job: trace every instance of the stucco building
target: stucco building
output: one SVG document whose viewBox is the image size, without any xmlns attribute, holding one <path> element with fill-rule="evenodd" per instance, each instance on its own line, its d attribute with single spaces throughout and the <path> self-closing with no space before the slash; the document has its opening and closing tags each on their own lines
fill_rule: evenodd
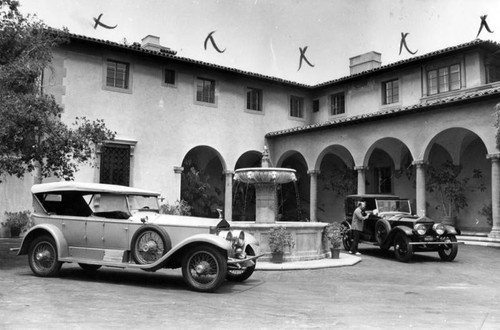
<svg viewBox="0 0 500 330">
<path fill-rule="evenodd" d="M 233 173 L 236 168 L 258 166 L 264 145 L 268 146 L 274 166 L 295 168 L 299 178 L 297 186 L 280 189 L 283 219 L 332 222 L 343 218 L 343 196 L 348 193 L 388 193 L 412 199 L 416 213 L 434 218 L 442 217 L 437 196 L 427 188 L 426 168 L 448 161 L 462 168 L 460 178 L 471 177 L 475 170 L 481 171 L 485 190 L 467 190 L 467 206 L 458 213 L 457 226 L 465 231 L 486 233 L 494 237 L 500 236 L 500 152 L 497 147 L 496 104 L 500 102 L 500 44 L 478 40 L 386 65 L 381 64 L 381 53 L 371 52 L 350 58 L 351 72 L 349 76 L 312 86 L 180 57 L 173 50 L 160 45 L 159 37 L 147 36 L 139 43 L 127 45 L 71 34 L 70 42 L 54 50 L 53 63 L 44 76 L 43 92 L 53 94 L 64 108 L 63 121 L 70 124 L 76 116 L 104 120 L 108 127 L 118 133 L 116 139 L 98 148 L 95 166 L 82 167 L 75 179 L 81 181 L 117 183 L 156 190 L 170 203 L 180 199 L 183 174 L 187 171 L 203 171 L 218 200 L 211 206 L 224 208 L 226 218 L 236 220 L 252 220 L 252 198 L 242 194 L 250 189 L 233 182 Z M 22 180 L 7 178 L 0 185 L 1 197 L 0 212 L 29 209 L 32 178 L 27 176 Z M 492 212 L 492 221 L 479 211 L 490 205 Z"/>
</svg>

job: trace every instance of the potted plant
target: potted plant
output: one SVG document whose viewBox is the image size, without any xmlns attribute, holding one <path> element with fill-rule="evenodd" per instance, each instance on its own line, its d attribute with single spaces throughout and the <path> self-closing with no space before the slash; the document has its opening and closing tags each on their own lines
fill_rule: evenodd
<svg viewBox="0 0 500 330">
<path fill-rule="evenodd" d="M 444 216 L 443 223 L 451 225 L 455 225 L 456 217 L 460 210 L 468 206 L 467 201 L 467 193 L 478 190 L 483 191 L 486 189 L 485 184 L 479 181 L 482 177 L 481 171 L 474 168 L 472 177 L 459 177 L 462 167 L 454 165 L 451 161 L 447 161 L 438 166 L 429 166 L 427 170 L 427 180 L 426 187 L 429 192 L 436 192 L 440 204 L 435 207 L 441 209 Z"/>
<path fill-rule="evenodd" d="M 272 256 L 271 261 L 275 263 L 283 263 L 283 256 L 285 247 L 294 248 L 295 244 L 294 240 L 290 232 L 286 230 L 286 228 L 282 226 L 276 226 L 271 228 L 269 232 L 268 240 L 268 244 L 270 248 Z"/>
<path fill-rule="evenodd" d="M 10 231 L 11 237 L 18 237 L 25 227 L 29 224 L 30 216 L 30 211 L 21 211 L 19 212 L 5 212 L 6 217 L 6 221 L 2 225 L 9 227 Z"/>
<path fill-rule="evenodd" d="M 323 235 L 323 239 L 328 242 L 330 247 L 331 253 L 331 257 L 334 259 L 338 259 L 340 254 L 340 250 L 341 244 L 345 229 L 339 222 L 334 222 L 329 224 L 324 228 Z"/>
</svg>

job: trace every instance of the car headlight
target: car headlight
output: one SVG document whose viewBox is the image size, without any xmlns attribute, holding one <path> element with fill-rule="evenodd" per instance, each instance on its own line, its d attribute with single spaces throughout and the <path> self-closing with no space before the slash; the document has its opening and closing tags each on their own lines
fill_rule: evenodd
<svg viewBox="0 0 500 330">
<path fill-rule="evenodd" d="M 425 234 L 427 230 L 425 226 L 426 225 L 420 224 L 415 224 L 414 229 L 419 235 L 425 235 Z"/>
<path fill-rule="evenodd" d="M 444 225 L 440 224 L 434 224 L 433 226 L 433 230 L 439 235 L 443 235 L 445 233 L 445 229 Z"/>
<path fill-rule="evenodd" d="M 245 244 L 245 235 L 244 231 L 233 231 L 232 236 L 233 245 L 236 247 L 243 247 Z"/>
<path fill-rule="evenodd" d="M 222 231 L 219 233 L 219 237 L 220 236 L 226 239 L 227 241 L 232 242 L 233 240 L 233 235 L 231 231 Z"/>
</svg>

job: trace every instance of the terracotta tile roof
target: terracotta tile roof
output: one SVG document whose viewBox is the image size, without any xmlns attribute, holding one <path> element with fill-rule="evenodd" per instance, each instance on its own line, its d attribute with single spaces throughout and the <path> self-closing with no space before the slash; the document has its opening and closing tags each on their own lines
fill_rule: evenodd
<svg viewBox="0 0 500 330">
<path fill-rule="evenodd" d="M 168 58 L 177 61 L 210 68 L 223 71 L 230 72 L 273 82 L 305 88 L 311 88 L 311 86 L 279 78 L 256 73 L 219 65 L 205 62 L 184 57 L 176 56 L 176 52 L 172 50 L 162 51 L 143 49 L 139 43 L 134 43 L 130 45 L 123 44 L 106 40 L 103 40 L 86 36 L 69 33 L 68 34 L 71 40 L 72 39 L 99 44 L 131 51 L 138 52 L 149 55 Z"/>
<path fill-rule="evenodd" d="M 444 55 L 447 55 L 458 52 L 462 52 L 465 50 L 480 47 L 488 48 L 488 49 L 496 51 L 500 50 L 500 44 L 495 41 L 475 39 L 473 41 L 435 51 L 396 62 L 376 68 L 333 80 L 318 84 L 314 86 L 315 88 L 322 87 L 344 83 L 348 81 L 366 77 L 371 75 L 378 74 L 411 64 L 417 64 L 424 61 L 428 61 L 436 57 L 440 57 Z"/>
<path fill-rule="evenodd" d="M 343 126 L 358 124 L 364 122 L 384 119 L 401 116 L 409 114 L 423 112 L 448 106 L 475 101 L 500 95 L 500 87 L 495 83 L 495 87 L 479 90 L 475 89 L 474 91 L 466 92 L 462 94 L 433 100 L 429 100 L 425 102 L 405 107 L 393 108 L 386 110 L 349 117 L 346 117 L 335 120 L 314 124 L 296 127 L 267 133 L 265 137 L 270 138 L 281 136 L 291 135 Z"/>
<path fill-rule="evenodd" d="M 327 86 L 344 83 L 348 81 L 359 79 L 372 75 L 395 69 L 400 67 L 418 63 L 422 61 L 432 59 L 432 58 L 477 47 L 485 47 L 494 50 L 500 50 L 500 44 L 489 40 L 485 41 L 477 39 L 470 42 L 455 46 L 446 48 L 386 65 L 380 67 L 315 85 L 309 85 L 296 82 L 275 77 L 242 70 L 183 57 L 177 56 L 175 51 L 171 50 L 161 51 L 148 50 L 141 47 L 139 43 L 135 43 L 128 45 L 71 33 L 68 32 L 69 37 L 72 39 L 95 43 L 123 49 L 154 56 L 165 57 L 177 61 L 234 73 L 278 83 L 309 89 L 314 89 Z"/>
</svg>

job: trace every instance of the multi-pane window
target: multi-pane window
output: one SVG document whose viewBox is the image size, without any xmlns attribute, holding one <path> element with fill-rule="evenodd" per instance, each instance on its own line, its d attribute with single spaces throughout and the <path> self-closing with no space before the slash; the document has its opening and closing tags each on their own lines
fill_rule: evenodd
<svg viewBox="0 0 500 330">
<path fill-rule="evenodd" d="M 175 85 L 175 71 L 171 69 L 164 69 L 164 84 L 171 85 Z"/>
<path fill-rule="evenodd" d="M 290 116 L 292 117 L 303 118 L 304 114 L 303 113 L 303 107 L 304 99 L 300 97 L 292 96 L 290 98 Z"/>
<path fill-rule="evenodd" d="M 383 82 L 382 87 L 383 85 L 383 104 L 391 104 L 399 102 L 399 83 L 398 79 L 394 79 L 389 81 Z"/>
<path fill-rule="evenodd" d="M 250 88 L 247 88 L 247 109 L 252 110 L 258 111 L 262 111 L 262 90 L 248 87 Z"/>
<path fill-rule="evenodd" d="M 130 171 L 130 145 L 107 145 L 102 147 L 101 151 L 100 168 L 100 183 L 105 183 L 122 185 L 127 186 L 129 185 Z"/>
<path fill-rule="evenodd" d="M 460 64 L 455 64 L 450 66 L 440 68 L 433 70 L 427 71 L 427 77 L 428 95 L 431 95 L 445 92 L 453 90 L 457 90 L 461 88 L 461 83 Z"/>
<path fill-rule="evenodd" d="M 120 62 L 112 60 L 107 60 L 106 81 L 106 86 L 117 88 L 128 89 L 129 87 L 129 63 Z"/>
<path fill-rule="evenodd" d="M 345 95 L 343 92 L 339 93 L 338 93 L 330 95 L 330 115 L 334 115 L 343 114 L 345 113 Z"/>
<path fill-rule="evenodd" d="M 196 100 L 200 102 L 211 103 L 215 103 L 215 81 L 213 80 L 202 78 L 197 78 L 196 87 Z"/>
</svg>

